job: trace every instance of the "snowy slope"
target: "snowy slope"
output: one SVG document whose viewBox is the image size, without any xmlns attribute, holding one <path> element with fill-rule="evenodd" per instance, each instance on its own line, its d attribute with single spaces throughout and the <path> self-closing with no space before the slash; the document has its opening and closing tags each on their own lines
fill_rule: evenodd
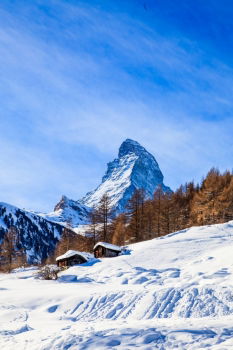
<svg viewBox="0 0 233 350">
<path fill-rule="evenodd" d="M 143 147 L 137 142 L 127 138 L 121 145 L 119 149 L 118 158 L 109 163 L 108 162 L 108 167 L 100 185 L 93 191 L 88 193 L 81 201 L 88 207 L 93 207 L 97 206 L 102 196 L 107 193 L 110 199 L 110 206 L 114 208 L 119 212 L 124 210 L 126 203 L 132 196 L 135 190 L 142 188 L 145 190 L 147 197 L 152 197 L 157 187 L 161 186 L 164 191 L 172 191 L 163 184 L 163 175 L 155 158 Z"/>
<path fill-rule="evenodd" d="M 139 243 L 129 246 L 130 254 L 109 259 L 93 260 L 83 265 L 73 267 L 61 273 L 58 281 L 40 281 L 33 277 L 34 270 L 27 270 L 9 275 L 0 275 L 1 289 L 0 321 L 1 349 L 38 349 L 43 350 L 68 349 L 72 350 L 83 349 L 159 349 L 164 350 L 177 349 L 190 350 L 206 348 L 220 350 L 233 348 L 233 221 L 225 224 L 192 228 L 149 241 Z"/>
<path fill-rule="evenodd" d="M 108 164 L 108 169 L 112 167 L 110 175 L 104 177 L 102 182 L 98 188 L 95 191 L 88 193 L 84 198 L 82 202 L 91 207 L 94 207 L 98 205 L 101 198 L 106 192 L 110 198 L 110 202 L 112 207 L 116 207 L 118 203 L 122 198 L 124 194 L 131 185 L 131 181 L 130 177 L 132 173 L 135 163 L 138 159 L 138 156 L 132 153 L 127 155 L 126 155 L 118 160 Z"/>
<path fill-rule="evenodd" d="M 46 259 L 49 254 L 54 250 L 55 246 L 59 239 L 63 228 L 62 226 L 56 223 L 51 222 L 34 213 L 24 210 L 18 208 L 9 204 L 1 202 L 0 205 L 0 241 L 2 240 L 6 231 L 12 226 L 17 227 L 20 237 L 20 244 L 26 249 L 27 258 L 29 262 L 39 262 L 42 260 Z"/>
<path fill-rule="evenodd" d="M 53 212 L 46 214 L 39 214 L 43 217 L 53 222 L 57 222 L 62 224 L 63 225 L 67 225 L 67 223 L 74 227 L 87 224 L 88 220 L 88 215 L 91 209 L 82 204 L 78 201 L 75 201 L 63 195 L 60 201 L 59 201 L 55 207 Z"/>
</svg>

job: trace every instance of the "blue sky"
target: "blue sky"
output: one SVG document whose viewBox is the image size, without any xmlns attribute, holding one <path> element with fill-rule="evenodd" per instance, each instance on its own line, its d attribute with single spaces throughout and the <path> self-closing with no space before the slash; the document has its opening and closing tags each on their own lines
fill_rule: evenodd
<svg viewBox="0 0 233 350">
<path fill-rule="evenodd" d="M 1 0 L 0 5 L 0 149 L 0 200 L 22 207 L 43 211 L 51 210 L 63 193 L 76 200 L 97 186 L 106 168 L 106 163 L 116 157 L 119 146 L 124 139 L 131 138 L 138 141 L 155 155 L 165 177 L 165 184 L 174 189 L 186 181 L 192 180 L 199 181 L 213 165 L 223 170 L 232 169 L 233 95 L 233 1 L 221 0 L 143 0 L 116 1 L 40 0 L 31 1 L 15 0 Z"/>
</svg>

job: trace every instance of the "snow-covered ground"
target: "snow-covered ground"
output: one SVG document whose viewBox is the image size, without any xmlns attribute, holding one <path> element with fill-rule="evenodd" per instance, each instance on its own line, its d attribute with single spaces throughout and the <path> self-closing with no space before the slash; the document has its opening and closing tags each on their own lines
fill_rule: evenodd
<svg viewBox="0 0 233 350">
<path fill-rule="evenodd" d="M 130 254 L 109 259 L 93 260 L 83 265 L 73 267 L 61 273 L 58 281 L 44 281 L 35 279 L 35 270 L 31 268 L 6 275 L 0 274 L 0 350 L 12 349 L 55 350 L 114 349 L 123 350 L 140 348 L 145 350 L 154 349 L 168 350 L 173 349 L 212 349 L 216 350 L 233 349 L 233 221 L 225 224 L 191 228 L 168 236 L 136 244 L 130 246 Z"/>
</svg>

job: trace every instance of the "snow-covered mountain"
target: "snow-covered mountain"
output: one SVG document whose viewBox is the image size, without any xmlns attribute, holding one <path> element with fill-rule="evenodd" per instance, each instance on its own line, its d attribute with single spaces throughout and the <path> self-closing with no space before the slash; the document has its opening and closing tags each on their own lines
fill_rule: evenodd
<svg viewBox="0 0 233 350">
<path fill-rule="evenodd" d="M 171 192 L 170 188 L 164 185 L 163 180 L 163 175 L 156 160 L 153 155 L 149 153 L 146 149 L 137 142 L 127 138 L 121 145 L 119 149 L 118 158 L 107 164 L 107 170 L 100 185 L 94 190 L 88 193 L 80 200 L 76 201 L 63 196 L 60 201 L 55 207 L 54 212 L 44 215 L 44 217 L 55 222 L 60 222 L 64 224 L 69 222 L 73 228 L 80 227 L 88 223 L 88 214 L 90 210 L 98 205 L 103 195 L 107 193 L 110 200 L 110 205 L 118 213 L 124 210 L 126 204 L 133 194 L 136 189 L 144 189 L 147 198 L 151 198 L 159 185 L 164 192 Z"/>
<path fill-rule="evenodd" d="M 62 224 L 64 225 L 69 224 L 73 227 L 76 227 L 80 225 L 84 225 L 88 223 L 88 215 L 91 209 L 87 207 L 79 201 L 72 200 L 67 197 L 63 195 L 61 199 L 56 205 L 53 212 L 46 214 L 39 214 L 48 220 L 53 222 L 57 222 Z"/>
<path fill-rule="evenodd" d="M 163 175 L 155 158 L 143 147 L 138 142 L 128 139 L 121 144 L 119 151 L 118 158 L 109 163 L 105 174 L 100 185 L 94 191 L 90 192 L 81 200 L 76 201 L 63 196 L 52 212 L 47 214 L 35 213 L 20 209 L 5 203 L 0 203 L 0 240 L 8 228 L 13 225 L 19 229 L 21 237 L 22 245 L 26 248 L 29 260 L 34 261 L 44 259 L 54 248 L 64 225 L 70 224 L 76 233 L 85 234 L 88 229 L 87 225 L 89 221 L 88 216 L 93 207 L 97 206 L 103 194 L 107 193 L 110 199 L 111 206 L 119 212 L 123 210 L 127 202 L 131 197 L 136 189 L 143 188 L 148 198 L 152 197 L 154 192 L 159 185 L 165 191 L 172 191 L 163 184 Z"/>
<path fill-rule="evenodd" d="M 86 194 L 86 196 L 82 199 L 82 203 L 89 207 L 93 207 L 97 206 L 102 196 L 107 193 L 110 199 L 110 205 L 120 213 L 124 209 L 126 204 L 132 196 L 136 189 L 144 189 L 147 197 L 152 197 L 157 187 L 161 186 L 164 192 L 171 191 L 170 188 L 163 184 L 163 175 L 155 158 L 143 147 L 137 142 L 127 138 L 121 145 L 119 149 L 118 158 L 109 163 L 108 162 L 107 170 L 104 176 L 103 176 L 101 184 L 93 191 Z"/>
<path fill-rule="evenodd" d="M 5 203 L 0 203 L 0 241 L 2 240 L 6 231 L 12 226 L 16 227 L 20 237 L 20 245 L 26 249 L 27 258 L 29 262 L 33 263 L 40 262 L 47 258 L 49 254 L 53 252 L 62 232 L 63 226 L 49 221 L 37 214 L 24 210 L 18 208 L 9 204 Z"/>
<path fill-rule="evenodd" d="M 60 273 L 58 282 L 35 279 L 36 269 L 19 270 L 11 274 L 0 274 L 1 291 L 0 320 L 0 346 L 2 350 L 16 349 L 21 350 L 30 349 L 53 350 L 57 349 L 82 350 L 123 350 L 127 349 L 190 350 L 210 349 L 215 350 L 233 349 L 233 266 L 232 259 L 233 241 L 232 237 L 233 222 L 222 224 L 190 228 L 166 236 L 128 246 L 129 254 L 113 258 L 95 259 L 85 264 L 72 267 Z"/>
</svg>

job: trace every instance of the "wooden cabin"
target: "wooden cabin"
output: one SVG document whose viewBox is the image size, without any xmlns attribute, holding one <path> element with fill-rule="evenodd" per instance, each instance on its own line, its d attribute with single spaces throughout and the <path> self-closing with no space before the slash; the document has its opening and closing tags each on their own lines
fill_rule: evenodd
<svg viewBox="0 0 233 350">
<path fill-rule="evenodd" d="M 94 247 L 93 249 L 95 258 L 110 257 L 114 257 L 118 256 L 121 252 L 121 247 L 109 243 L 103 242 L 98 242 Z"/>
<path fill-rule="evenodd" d="M 93 255 L 89 253 L 76 251 L 74 250 L 68 250 L 66 253 L 56 258 L 57 266 L 62 267 L 68 267 L 76 265 L 85 263 L 92 258 L 93 258 Z"/>
</svg>

